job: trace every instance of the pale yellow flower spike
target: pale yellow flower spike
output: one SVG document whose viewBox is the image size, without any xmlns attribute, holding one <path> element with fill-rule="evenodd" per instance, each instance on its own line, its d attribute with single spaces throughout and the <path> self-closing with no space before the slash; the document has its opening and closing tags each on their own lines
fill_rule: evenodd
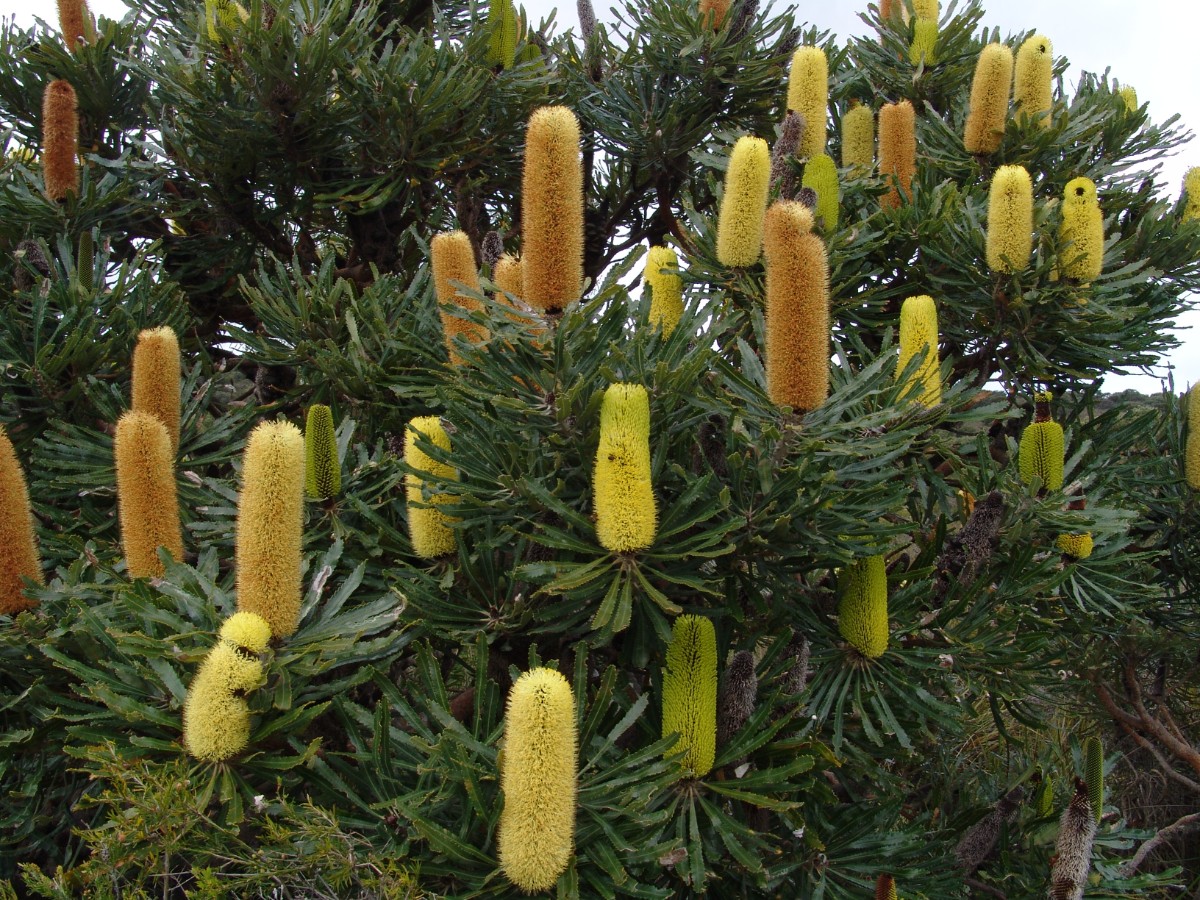
<svg viewBox="0 0 1200 900">
<path fill-rule="evenodd" d="M 583 183 L 579 125 L 574 112 L 562 105 L 538 108 L 531 117 L 527 132 L 522 190 L 522 243 L 521 252 L 523 287 L 519 295 L 531 307 L 545 311 L 557 311 L 580 298 L 583 287 Z"/>
<path fill-rule="evenodd" d="M 825 151 L 828 101 L 828 64 L 824 51 L 818 47 L 799 47 L 793 55 L 790 72 L 787 100 L 787 108 L 800 114 L 804 118 L 805 127 L 797 155 L 801 157 L 811 157 Z"/>
<path fill-rule="evenodd" d="M 651 292 L 649 317 L 651 324 L 660 327 L 665 335 L 670 335 L 678 323 L 683 311 L 682 292 L 682 280 L 678 273 L 678 259 L 674 251 L 666 247 L 656 246 L 650 248 L 646 259 L 644 279 Z"/>
<path fill-rule="evenodd" d="M 969 110 L 964 133 L 964 145 L 967 152 L 974 154 L 990 154 L 999 149 L 1006 125 L 1009 99 L 1012 87 L 1014 61 L 1011 49 L 999 43 L 993 43 L 985 47 L 979 56 L 971 89 Z"/>
<path fill-rule="evenodd" d="M 653 544 L 656 535 L 657 513 L 651 478 L 649 401 L 645 386 L 631 384 L 613 384 L 605 392 L 601 408 L 600 433 L 593 480 L 597 537 L 602 547 L 614 552 L 628 552 L 645 548 Z"/>
<path fill-rule="evenodd" d="M 1103 217 L 1099 206 L 1096 186 L 1091 180 L 1084 177 L 1077 177 L 1067 183 L 1061 208 L 1062 216 L 1059 236 L 1062 247 L 1060 258 L 1060 267 L 1065 277 L 1086 283 L 1094 280 L 1101 274 L 1103 263 L 1104 241 Z"/>
<path fill-rule="evenodd" d="M 1000 166 L 994 174 L 989 194 L 986 252 L 989 268 L 996 272 L 1011 273 L 1024 269 L 1028 263 L 1032 250 L 1033 214 L 1032 184 L 1028 173 L 1022 166 Z"/>
<path fill-rule="evenodd" d="M 900 354 L 896 372 L 898 378 L 915 356 L 925 349 L 924 360 L 911 376 L 911 383 L 919 384 L 921 388 L 915 399 L 927 407 L 933 407 L 940 403 L 942 390 L 938 348 L 938 330 L 936 305 L 933 299 L 925 294 L 907 298 L 902 305 L 899 332 Z"/>
<path fill-rule="evenodd" d="M 1200 218 L 1200 167 L 1188 168 L 1184 178 L 1183 189 L 1185 204 L 1182 220 L 1187 221 Z"/>
<path fill-rule="evenodd" d="M 425 478 L 410 472 L 405 478 L 410 538 L 414 552 L 422 558 L 431 559 L 453 552 L 456 547 L 454 534 L 447 524 L 452 520 L 436 507 L 448 499 L 445 495 L 425 496 Z M 405 431 L 404 461 L 415 470 L 445 480 L 456 479 L 456 472 L 452 466 L 433 459 L 417 445 L 416 438 L 419 434 L 436 446 L 449 451 L 451 446 L 449 437 L 438 416 L 413 418 Z"/>
<path fill-rule="evenodd" d="M 873 167 L 875 159 L 875 135 L 874 116 L 870 107 L 863 105 L 856 105 L 847 110 L 842 118 L 842 167 L 856 166 L 867 170 Z"/>
<path fill-rule="evenodd" d="M 1014 82 L 1014 99 L 1016 115 L 1024 114 L 1035 120 L 1040 127 L 1048 127 L 1051 123 L 1050 113 L 1053 103 L 1052 86 L 1053 52 L 1051 41 L 1042 34 L 1035 34 L 1022 43 L 1016 55 Z"/>
<path fill-rule="evenodd" d="M 768 198 L 770 174 L 770 153 L 766 142 L 758 137 L 742 136 L 733 149 L 725 180 L 724 193 L 719 213 L 717 240 L 717 258 L 724 266 L 742 267 L 754 264 L 761 256 L 763 219 Z"/>
</svg>

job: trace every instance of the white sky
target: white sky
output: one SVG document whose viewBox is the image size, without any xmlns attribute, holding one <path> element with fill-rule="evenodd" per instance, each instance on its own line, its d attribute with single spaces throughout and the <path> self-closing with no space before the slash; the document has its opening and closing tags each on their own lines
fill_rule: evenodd
<svg viewBox="0 0 1200 900">
<path fill-rule="evenodd" d="M 1101 72 L 1108 66 L 1117 79 L 1136 88 L 1140 102 L 1149 103 L 1150 118 L 1160 122 L 1178 111 L 1186 128 L 1200 132 L 1200 54 L 1195 51 L 1195 35 L 1200 32 L 1200 4 L 1183 0 L 1142 0 L 1134 5 L 1125 0 L 989 0 L 983 25 L 999 28 L 1002 35 L 1035 28 L 1052 40 L 1056 55 L 1066 56 L 1072 62 L 1067 78 L 1072 89 L 1081 70 Z M 866 33 L 868 27 L 857 18 L 869 0 L 835 3 L 806 1 L 797 5 L 796 18 L 834 31 L 840 38 Z M 1200 298 L 1196 306 L 1182 317 L 1178 325 L 1193 329 L 1179 332 L 1184 344 L 1166 361 L 1172 366 L 1177 390 L 1200 380 Z M 54 0 L 0 0 L 0 14 L 28 25 L 34 16 L 56 24 L 57 14 Z M 1195 141 L 1163 166 L 1174 197 L 1189 165 L 1200 165 L 1200 141 Z M 1133 388 L 1146 392 L 1158 391 L 1160 378 L 1146 375 L 1106 378 L 1106 390 Z M 119 18 L 128 10 L 122 0 L 89 0 L 94 13 Z M 569 0 L 559 6 L 556 18 L 558 31 L 577 27 L 576 6 Z M 556 5 L 552 0 L 525 0 L 532 21 L 546 17 Z M 599 19 L 610 19 L 611 0 L 593 0 Z M 1154 374 L 1165 377 L 1165 366 Z"/>
</svg>

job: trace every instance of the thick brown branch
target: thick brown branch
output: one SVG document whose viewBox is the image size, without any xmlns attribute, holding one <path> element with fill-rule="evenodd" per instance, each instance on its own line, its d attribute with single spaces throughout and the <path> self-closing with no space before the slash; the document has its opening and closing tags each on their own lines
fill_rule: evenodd
<svg viewBox="0 0 1200 900">
<path fill-rule="evenodd" d="M 1133 857 L 1122 865 L 1121 870 L 1122 877 L 1131 877 L 1150 854 L 1156 850 L 1159 846 L 1173 837 L 1200 824 L 1200 813 L 1193 813 L 1182 817 L 1172 824 L 1161 829 L 1141 845 Z"/>
</svg>

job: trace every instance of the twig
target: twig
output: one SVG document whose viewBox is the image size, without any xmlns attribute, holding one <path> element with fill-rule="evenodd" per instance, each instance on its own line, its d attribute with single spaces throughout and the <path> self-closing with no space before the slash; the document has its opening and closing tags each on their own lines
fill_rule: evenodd
<svg viewBox="0 0 1200 900">
<path fill-rule="evenodd" d="M 1200 813 L 1193 813 L 1182 817 L 1172 824 L 1161 829 L 1141 845 L 1133 857 L 1122 865 L 1121 870 L 1122 877 L 1131 877 L 1150 854 L 1156 850 L 1160 845 L 1178 834 L 1200 824 Z"/>
<path fill-rule="evenodd" d="M 1003 900 L 1007 900 L 1007 895 L 1002 891 L 992 886 L 978 880 L 973 877 L 968 876 L 963 879 L 967 885 L 973 888 Z"/>
</svg>

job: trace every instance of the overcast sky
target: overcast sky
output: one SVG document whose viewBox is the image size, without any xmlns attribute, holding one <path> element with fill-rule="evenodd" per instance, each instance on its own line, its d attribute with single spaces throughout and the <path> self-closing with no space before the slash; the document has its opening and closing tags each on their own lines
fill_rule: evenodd
<svg viewBox="0 0 1200 900">
<path fill-rule="evenodd" d="M 1066 56 L 1071 64 L 1067 79 L 1073 89 L 1081 70 L 1103 72 L 1107 66 L 1121 83 L 1134 86 L 1153 120 L 1161 121 L 1178 111 L 1186 128 L 1200 131 L 1200 53 L 1196 52 L 1195 35 L 1200 32 L 1200 5 L 1190 0 L 1143 0 L 1135 5 L 1125 0 L 985 0 L 984 26 L 999 28 L 1002 36 L 1032 28 L 1051 38 L 1056 55 Z M 856 17 L 869 0 L 798 4 L 796 18 L 836 32 L 840 38 L 866 33 L 867 27 Z M 1171 357 L 1177 390 L 1200 380 L 1200 304 L 1181 319 L 1183 345 Z M 0 0 L 0 13 L 29 25 L 35 16 L 55 24 L 57 16 L 54 0 Z M 1173 198 L 1178 192 L 1185 169 L 1200 164 L 1200 139 L 1163 166 Z M 1118 390 L 1129 387 L 1148 392 L 1159 390 L 1159 378 L 1143 375 L 1106 379 L 1106 390 Z M 89 0 L 94 12 L 118 19 L 128 10 L 122 0 Z M 578 17 L 573 1 L 558 6 L 556 18 L 558 31 L 577 27 Z M 525 0 L 532 21 L 548 16 L 556 4 L 550 0 Z M 610 19 L 611 0 L 593 0 L 599 19 Z M 1154 374 L 1165 375 L 1165 367 Z"/>
</svg>

